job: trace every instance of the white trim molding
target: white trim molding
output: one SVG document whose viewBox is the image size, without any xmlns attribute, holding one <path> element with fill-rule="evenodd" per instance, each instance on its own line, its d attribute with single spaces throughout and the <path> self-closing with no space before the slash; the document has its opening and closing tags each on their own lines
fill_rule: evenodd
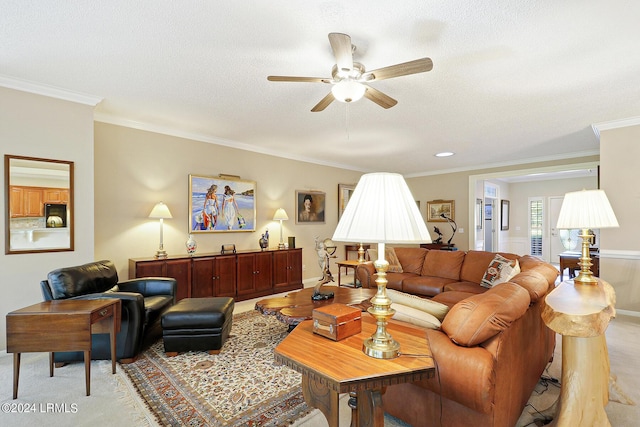
<svg viewBox="0 0 640 427">
<path fill-rule="evenodd" d="M 102 102 L 103 98 L 98 96 L 76 92 L 61 88 L 40 83 L 33 82 L 0 74 L 0 86 L 12 89 L 35 94 L 82 104 L 92 106 L 94 107 L 101 102 Z"/>
<path fill-rule="evenodd" d="M 592 124 L 592 128 L 598 140 L 600 140 L 600 133 L 605 130 L 617 129 L 626 127 L 640 125 L 640 116 L 624 119 L 616 120 Z"/>
<path fill-rule="evenodd" d="M 605 250 L 601 249 L 599 253 L 600 258 L 617 259 L 640 260 L 640 251 L 620 250 Z"/>
</svg>

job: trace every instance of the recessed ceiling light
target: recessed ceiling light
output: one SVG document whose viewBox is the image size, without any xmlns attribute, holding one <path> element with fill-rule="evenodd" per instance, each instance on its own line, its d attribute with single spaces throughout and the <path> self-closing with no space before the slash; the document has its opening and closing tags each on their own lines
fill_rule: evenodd
<svg viewBox="0 0 640 427">
<path fill-rule="evenodd" d="M 434 155 L 437 157 L 447 157 L 452 156 L 456 153 L 450 152 L 441 152 Z"/>
</svg>

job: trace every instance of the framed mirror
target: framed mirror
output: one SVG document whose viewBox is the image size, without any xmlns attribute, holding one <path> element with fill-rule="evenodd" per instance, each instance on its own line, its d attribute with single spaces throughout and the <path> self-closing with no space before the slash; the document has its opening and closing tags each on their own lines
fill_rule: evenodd
<svg viewBox="0 0 640 427">
<path fill-rule="evenodd" d="M 4 155 L 5 173 L 5 254 L 74 251 L 73 179 L 74 175 L 74 162 L 66 161 L 8 155 Z"/>
</svg>

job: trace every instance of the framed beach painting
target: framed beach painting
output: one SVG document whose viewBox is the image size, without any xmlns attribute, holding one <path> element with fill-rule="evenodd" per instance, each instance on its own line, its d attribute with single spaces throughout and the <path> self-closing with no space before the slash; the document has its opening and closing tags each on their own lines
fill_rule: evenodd
<svg viewBox="0 0 640 427">
<path fill-rule="evenodd" d="M 326 193 L 317 191 L 296 190 L 296 224 L 302 224 L 325 223 L 325 213 Z"/>
<path fill-rule="evenodd" d="M 238 177 L 226 175 L 219 175 L 218 177 L 194 175 L 189 174 L 189 233 L 196 233 L 256 231 L 256 205 L 255 201 L 256 187 L 256 181 L 243 180 Z"/>
</svg>

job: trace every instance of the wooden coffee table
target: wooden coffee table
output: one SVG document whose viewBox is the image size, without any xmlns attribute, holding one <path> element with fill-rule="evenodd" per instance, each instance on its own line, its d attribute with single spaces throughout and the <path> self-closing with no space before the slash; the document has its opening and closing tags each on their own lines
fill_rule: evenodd
<svg viewBox="0 0 640 427">
<path fill-rule="evenodd" d="M 291 329 L 303 321 L 311 319 L 313 309 L 326 305 L 335 303 L 350 304 L 359 304 L 375 295 L 377 289 L 367 288 L 356 288 L 358 289 L 330 286 L 322 286 L 320 292 L 334 292 L 334 298 L 320 301 L 315 301 L 310 298 L 313 294 L 314 288 L 308 288 L 298 291 L 294 291 L 283 297 L 268 298 L 258 301 L 255 306 L 256 310 L 263 314 L 275 314 L 278 320 L 288 325 Z"/>
<path fill-rule="evenodd" d="M 13 399 L 17 399 L 21 353 L 26 352 L 49 352 L 50 377 L 54 376 L 53 352 L 84 351 L 86 396 L 90 396 L 91 333 L 109 333 L 112 359 L 112 373 L 116 374 L 116 334 L 120 331 L 121 315 L 121 301 L 117 299 L 106 299 L 84 300 L 56 300 L 43 302 L 8 313 L 6 319 L 7 353 L 13 353 Z"/>
<path fill-rule="evenodd" d="M 352 409 L 352 426 L 365 427 L 384 427 L 384 410 L 382 404 L 382 394 L 386 386 L 401 383 L 420 381 L 434 376 L 435 366 L 424 329 L 405 323 L 391 320 L 386 328 L 394 339 L 400 343 L 401 355 L 393 359 L 378 359 L 367 356 L 362 350 L 363 341 L 371 336 L 376 329 L 375 319 L 367 313 L 363 313 L 362 322 L 362 332 L 339 341 L 334 341 L 313 333 L 313 321 L 303 321 L 274 349 L 274 360 L 302 373 L 302 389 L 305 400 L 309 406 L 317 408 L 325 415 L 330 427 L 339 427 L 339 393 L 350 393 L 349 405 Z"/>
</svg>

